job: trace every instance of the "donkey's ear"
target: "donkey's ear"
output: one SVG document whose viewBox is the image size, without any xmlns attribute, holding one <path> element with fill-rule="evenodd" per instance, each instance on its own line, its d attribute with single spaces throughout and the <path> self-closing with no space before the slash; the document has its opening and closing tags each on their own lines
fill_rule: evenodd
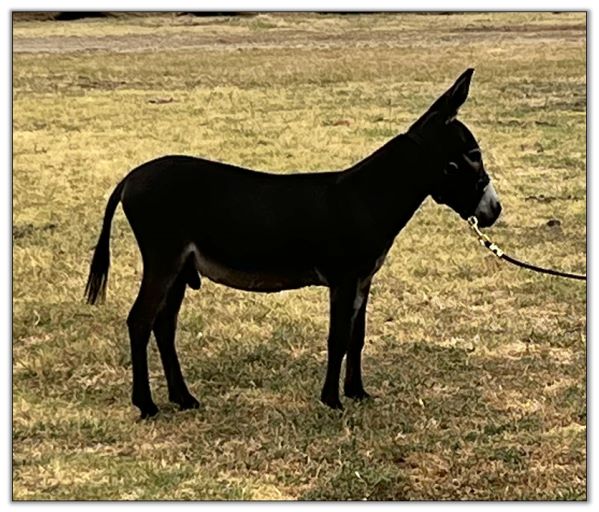
<svg viewBox="0 0 599 512">
<path fill-rule="evenodd" d="M 464 103 L 468 96 L 471 79 L 474 72 L 474 68 L 470 68 L 465 71 L 445 93 L 436 100 L 430 108 L 429 112 L 435 112 L 441 115 L 445 122 L 449 122 L 456 117 L 459 109 Z"/>
</svg>

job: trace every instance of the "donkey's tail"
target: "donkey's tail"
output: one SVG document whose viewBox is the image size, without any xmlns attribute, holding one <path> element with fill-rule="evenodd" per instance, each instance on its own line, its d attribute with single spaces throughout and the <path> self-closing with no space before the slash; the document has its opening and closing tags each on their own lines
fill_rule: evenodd
<svg viewBox="0 0 599 512">
<path fill-rule="evenodd" d="M 95 249 L 90 268 L 90 271 L 85 290 L 85 296 L 88 304 L 95 304 L 99 301 L 104 302 L 106 294 L 106 289 L 108 274 L 110 263 L 110 231 L 112 219 L 116 208 L 121 199 L 122 190 L 124 185 L 124 179 L 117 186 L 111 195 L 108 201 L 105 212 L 102 229 Z"/>
</svg>

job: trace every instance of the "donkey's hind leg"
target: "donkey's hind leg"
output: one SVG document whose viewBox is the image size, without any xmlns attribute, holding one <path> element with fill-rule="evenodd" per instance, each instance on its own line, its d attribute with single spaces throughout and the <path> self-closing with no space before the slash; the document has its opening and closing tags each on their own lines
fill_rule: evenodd
<svg viewBox="0 0 599 512">
<path fill-rule="evenodd" d="M 177 324 L 177 319 L 181 304 L 184 297 L 186 285 L 189 278 L 184 268 L 179 274 L 172 285 L 164 302 L 155 320 L 153 329 L 159 350 L 167 382 L 170 401 L 178 404 L 181 410 L 199 408 L 199 403 L 189 392 L 182 374 L 175 346 L 175 336 Z"/>
<path fill-rule="evenodd" d="M 140 409 L 142 419 L 156 415 L 159 410 L 152 399 L 149 381 L 147 353 L 147 347 L 149 339 L 156 317 L 179 270 L 175 265 L 149 264 L 144 260 L 144 272 L 139 293 L 134 303 L 127 319 L 131 346 L 131 358 L 133 378 L 132 403 Z"/>
</svg>

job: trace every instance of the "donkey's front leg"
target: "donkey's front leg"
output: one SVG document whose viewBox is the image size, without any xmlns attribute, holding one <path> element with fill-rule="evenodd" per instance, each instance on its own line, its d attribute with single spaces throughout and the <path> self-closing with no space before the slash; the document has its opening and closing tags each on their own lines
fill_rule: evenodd
<svg viewBox="0 0 599 512">
<path fill-rule="evenodd" d="M 366 315 L 366 310 L 371 282 L 371 278 L 360 283 L 354 306 L 354 315 L 353 328 L 347 350 L 346 369 L 344 385 L 344 393 L 347 397 L 358 400 L 370 398 L 370 396 L 364 389 L 362 381 L 361 362 L 361 354 L 364 343 Z"/>
<path fill-rule="evenodd" d="M 353 280 L 340 285 L 330 286 L 330 321 L 328 341 L 328 361 L 326 377 L 321 395 L 321 401 L 330 407 L 336 409 L 343 409 L 339 396 L 339 381 L 341 364 L 349 343 L 355 317 L 356 298 L 358 294 L 358 280 Z"/>
</svg>

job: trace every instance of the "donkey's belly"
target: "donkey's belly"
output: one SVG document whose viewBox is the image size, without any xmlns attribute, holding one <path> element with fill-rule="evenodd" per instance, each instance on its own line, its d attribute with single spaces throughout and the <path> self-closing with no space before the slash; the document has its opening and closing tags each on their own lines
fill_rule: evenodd
<svg viewBox="0 0 599 512">
<path fill-rule="evenodd" d="M 241 290 L 263 292 L 274 292 L 289 289 L 294 289 L 312 285 L 326 285 L 326 282 L 320 273 L 315 269 L 280 271 L 271 271 L 263 269 L 258 271 L 249 271 L 241 270 L 207 256 L 194 247 L 192 251 L 195 257 L 196 267 L 201 276 L 205 277 L 217 283 Z"/>
</svg>

